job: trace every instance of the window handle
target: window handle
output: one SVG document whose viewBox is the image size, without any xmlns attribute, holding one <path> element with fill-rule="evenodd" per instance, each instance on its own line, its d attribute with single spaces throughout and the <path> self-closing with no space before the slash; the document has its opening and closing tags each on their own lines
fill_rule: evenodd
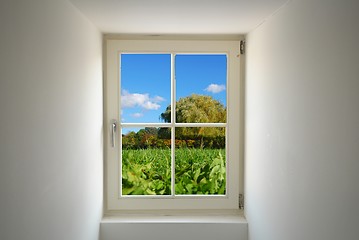
<svg viewBox="0 0 359 240">
<path fill-rule="evenodd" d="M 116 120 L 112 120 L 111 123 L 111 142 L 112 148 L 115 148 L 116 141 L 115 143 L 116 134 L 117 124 Z"/>
</svg>

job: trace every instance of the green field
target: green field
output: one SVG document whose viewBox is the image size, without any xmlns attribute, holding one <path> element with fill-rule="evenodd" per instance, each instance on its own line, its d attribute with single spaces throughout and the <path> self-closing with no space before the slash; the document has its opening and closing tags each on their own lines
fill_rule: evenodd
<svg viewBox="0 0 359 240">
<path fill-rule="evenodd" d="M 184 194 L 191 194 L 195 195 L 212 194 L 212 195 L 225 194 L 226 178 L 225 153 L 225 149 L 209 149 L 187 148 L 177 148 L 175 153 L 176 157 L 175 162 L 175 194 L 179 195 Z M 122 195 L 171 195 L 171 149 L 164 149 L 155 148 L 151 149 L 126 149 L 122 150 Z"/>
</svg>

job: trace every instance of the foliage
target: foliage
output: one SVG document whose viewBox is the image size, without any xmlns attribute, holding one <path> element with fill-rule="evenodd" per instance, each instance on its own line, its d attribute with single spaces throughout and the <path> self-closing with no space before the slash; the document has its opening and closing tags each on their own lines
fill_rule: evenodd
<svg viewBox="0 0 359 240">
<path fill-rule="evenodd" d="M 225 194 L 226 172 L 224 150 L 200 149 L 192 149 L 184 148 L 180 150 L 176 150 L 175 190 L 176 194 Z"/>
<path fill-rule="evenodd" d="M 142 129 L 136 133 L 134 132 L 130 132 L 122 136 L 122 149 L 139 149 L 160 148 L 165 149 L 171 147 L 171 142 L 170 131 L 168 132 L 169 136 L 165 135 L 165 139 L 164 137 L 159 135 L 164 128 L 160 128 L 156 130 L 158 134 L 148 133 Z M 182 148 L 186 147 L 191 148 L 206 148 L 221 149 L 225 147 L 225 128 L 217 128 L 215 129 L 223 135 L 219 136 L 204 136 L 192 135 L 184 136 L 177 133 L 183 128 L 176 128 L 176 137 L 175 144 L 176 148 Z"/>
<path fill-rule="evenodd" d="M 210 96 L 206 95 L 202 95 L 192 94 L 192 95 L 179 99 L 176 103 L 176 122 L 179 123 L 222 123 L 226 122 L 226 109 L 223 104 L 216 100 Z M 161 119 L 167 122 L 171 122 L 171 104 L 166 109 L 164 113 L 161 114 Z"/>
<path fill-rule="evenodd" d="M 226 123 L 226 108 L 218 101 L 209 96 L 192 94 L 191 96 L 180 98 L 176 103 L 176 123 Z M 221 127 L 176 127 L 176 147 L 214 148 L 225 148 L 225 128 Z M 130 132 L 122 136 L 122 149 L 136 149 L 159 148 L 168 148 L 171 144 L 171 129 L 163 127 L 161 128 L 147 127 L 136 132 Z M 164 113 L 161 114 L 160 118 L 166 122 L 171 122 L 171 107 L 169 104 Z"/>
<path fill-rule="evenodd" d="M 209 96 L 203 95 L 192 94 L 192 95 L 179 99 L 176 103 L 176 123 L 226 123 L 226 109 L 223 104 Z M 201 148 L 205 147 L 204 146 L 203 138 L 208 137 L 225 137 L 225 132 L 223 128 L 207 127 L 182 127 L 180 128 L 176 128 L 176 138 L 183 139 L 201 139 Z M 171 122 L 171 104 L 166 108 L 165 112 L 160 115 L 161 119 L 166 122 Z"/>
<path fill-rule="evenodd" d="M 175 190 L 176 194 L 225 194 L 226 177 L 225 156 L 225 149 L 212 149 L 178 148 L 176 152 L 175 181 Z M 122 188 L 123 195 L 167 195 L 171 194 L 171 153 L 170 149 L 146 149 L 134 150 L 122 150 Z"/>
<path fill-rule="evenodd" d="M 122 195 L 167 195 L 171 193 L 171 153 L 170 149 L 141 149 L 137 150 L 122 150 Z"/>
<path fill-rule="evenodd" d="M 221 127 L 175 127 L 175 187 L 174 192 L 179 195 L 204 194 L 225 194 L 226 178 L 225 155 L 225 128 Z M 171 128 L 161 128 L 147 127 L 136 132 L 130 132 L 122 136 L 122 195 L 171 195 Z M 180 99 L 176 103 L 176 123 L 226 123 L 226 109 L 221 103 L 209 96 L 199 95 L 194 94 Z M 165 112 L 161 114 L 161 119 L 166 122 L 170 122 L 171 114 L 171 106 L 168 106 Z"/>
</svg>

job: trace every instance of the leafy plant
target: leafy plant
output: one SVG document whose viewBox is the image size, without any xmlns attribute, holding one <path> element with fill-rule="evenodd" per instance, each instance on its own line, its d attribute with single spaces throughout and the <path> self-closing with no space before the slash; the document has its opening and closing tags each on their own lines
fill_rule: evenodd
<svg viewBox="0 0 359 240">
<path fill-rule="evenodd" d="M 122 150 L 122 195 L 167 195 L 171 193 L 170 185 L 171 187 L 170 150 L 168 149 L 141 149 L 137 150 Z"/>
<path fill-rule="evenodd" d="M 226 178 L 225 153 L 225 149 L 207 149 L 185 148 L 179 148 L 174 151 L 176 151 L 175 170 L 175 194 L 179 195 L 182 194 L 225 194 Z M 122 151 L 122 195 L 171 195 L 171 149 L 153 149 L 127 149 Z"/>
<path fill-rule="evenodd" d="M 226 176 L 225 157 L 223 156 L 225 152 L 223 149 L 219 150 L 207 149 L 181 149 L 178 153 L 176 152 L 176 162 L 176 180 L 175 189 L 176 194 L 225 194 Z"/>
</svg>

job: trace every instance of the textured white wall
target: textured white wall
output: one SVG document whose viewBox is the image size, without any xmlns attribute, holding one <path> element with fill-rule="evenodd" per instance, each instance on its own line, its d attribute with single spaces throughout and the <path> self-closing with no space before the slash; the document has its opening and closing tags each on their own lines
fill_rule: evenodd
<svg viewBox="0 0 359 240">
<path fill-rule="evenodd" d="M 103 169 L 102 138 L 102 42 L 100 32 L 69 3 L 65 0 L 35 0 L 31 1 L 21 0 L 2 0 L 0 4 L 0 189 L 0 240 L 96 240 L 99 236 L 99 224 L 102 213 L 102 173 Z"/>
<path fill-rule="evenodd" d="M 290 2 L 275 15 L 247 35 L 246 100 L 246 132 L 245 173 L 246 214 L 248 222 L 250 240 L 336 240 L 340 239 L 354 240 L 359 238 L 359 185 L 359 27 L 359 1 L 313 0 L 295 0 Z"/>
</svg>

